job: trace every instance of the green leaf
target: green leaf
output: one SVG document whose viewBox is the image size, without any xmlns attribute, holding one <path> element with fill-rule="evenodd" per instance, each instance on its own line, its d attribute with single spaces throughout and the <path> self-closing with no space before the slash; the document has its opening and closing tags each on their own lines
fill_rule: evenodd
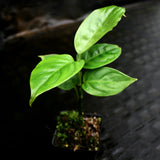
<svg viewBox="0 0 160 160">
<path fill-rule="evenodd" d="M 71 77 L 71 78 L 60 85 L 57 87 L 64 90 L 68 90 L 72 89 L 79 83 L 79 79 L 77 73 L 75 76 Z"/>
<path fill-rule="evenodd" d="M 121 52 L 121 48 L 116 45 L 109 44 L 105 44 L 106 43 L 102 44 L 97 44 L 93 46 L 88 50 L 81 55 L 81 58 L 85 60 L 85 63 L 84 68 L 89 69 L 93 69 L 101 67 L 110 63 L 117 59 L 120 56 Z"/>
<path fill-rule="evenodd" d="M 79 72 L 83 67 L 84 65 L 84 60 L 78 61 L 76 63 L 72 57 L 72 56 L 65 54 L 61 55 L 43 56 L 42 60 L 34 69 L 31 74 L 30 81 L 31 92 L 30 105 L 31 105 L 36 98 L 38 96 L 44 92 L 45 92 L 63 83 Z"/>
<path fill-rule="evenodd" d="M 112 30 L 117 24 L 120 20 L 122 16 L 123 16 L 125 12 L 125 8 L 120 7 L 112 5 L 113 6 L 110 6 L 94 10 L 82 23 L 78 29 L 75 36 L 74 43 L 75 48 L 78 54 L 81 54 L 91 47 L 94 44 L 108 32 Z"/>
<path fill-rule="evenodd" d="M 119 71 L 112 68 L 107 67 L 103 67 L 98 69 L 93 70 L 89 70 L 86 72 L 85 73 L 83 79 L 83 83 L 82 88 L 88 93 L 95 96 L 108 96 L 115 95 L 121 92 L 122 91 L 131 84 L 137 80 L 137 79 L 130 77 Z"/>
</svg>

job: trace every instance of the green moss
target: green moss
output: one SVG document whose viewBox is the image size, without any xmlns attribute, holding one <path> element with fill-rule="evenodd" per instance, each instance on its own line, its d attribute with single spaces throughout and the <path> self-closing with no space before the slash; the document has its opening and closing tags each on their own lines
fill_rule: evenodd
<svg viewBox="0 0 160 160">
<path fill-rule="evenodd" d="M 101 118 L 95 118 L 95 116 L 91 118 L 92 117 L 88 118 L 85 115 L 81 116 L 80 117 L 79 112 L 75 111 L 64 111 L 60 113 L 60 114 L 57 118 L 57 123 L 56 130 L 57 128 L 56 136 L 55 140 L 58 145 L 62 147 L 66 147 L 75 150 L 82 148 L 80 147 L 85 148 L 85 146 L 87 150 L 97 150 L 99 143 L 99 132 L 97 137 L 96 131 L 97 132 L 101 131 L 100 130 L 99 124 L 101 123 Z M 98 124 L 97 131 L 94 127 L 95 124 Z M 93 124 L 91 124 L 91 120 Z"/>
</svg>

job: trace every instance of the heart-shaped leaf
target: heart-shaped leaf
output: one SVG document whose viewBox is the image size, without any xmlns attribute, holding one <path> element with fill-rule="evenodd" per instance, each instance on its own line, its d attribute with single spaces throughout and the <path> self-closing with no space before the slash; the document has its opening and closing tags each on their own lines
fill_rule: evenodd
<svg viewBox="0 0 160 160">
<path fill-rule="evenodd" d="M 121 92 L 122 91 L 131 84 L 137 80 L 137 79 L 130 77 L 119 71 L 112 68 L 107 67 L 103 67 L 98 69 L 93 70 L 89 70 L 86 72 L 85 73 L 83 79 L 83 83 L 82 88 L 88 93 L 95 96 L 108 96 L 115 95 Z"/>
<path fill-rule="evenodd" d="M 113 5 L 113 6 L 104 7 L 104 8 L 97 9 L 90 14 L 82 23 L 78 29 L 75 36 L 74 43 L 75 48 L 78 54 L 81 54 L 91 47 L 94 44 L 108 32 L 112 30 L 117 24 L 120 20 L 122 16 L 123 16 L 125 12 L 125 8 L 120 7 L 116 6 Z"/>
<path fill-rule="evenodd" d="M 101 67 L 110 63 L 117 59 L 120 56 L 121 52 L 121 48 L 116 45 L 111 44 L 107 44 L 103 43 L 105 44 L 97 44 L 93 46 L 81 55 L 81 58 L 85 60 L 85 63 L 84 68 L 89 69 L 93 69 Z"/>
<path fill-rule="evenodd" d="M 41 56 L 42 60 L 34 69 L 31 74 L 30 81 L 31 92 L 30 105 L 31 105 L 36 98 L 38 96 L 44 92 L 45 92 L 55 87 L 56 87 L 69 79 L 77 73 L 83 68 L 84 64 L 84 60 L 81 60 L 76 62 L 72 57 L 72 56 L 65 54 L 61 55 L 51 55 Z"/>
</svg>

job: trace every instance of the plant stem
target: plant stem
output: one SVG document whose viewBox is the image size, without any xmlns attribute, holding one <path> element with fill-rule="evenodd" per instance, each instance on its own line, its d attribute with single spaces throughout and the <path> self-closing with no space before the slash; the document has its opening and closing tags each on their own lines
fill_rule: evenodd
<svg viewBox="0 0 160 160">
<path fill-rule="evenodd" d="M 78 101 L 80 97 L 79 94 L 77 87 L 75 86 L 74 88 L 76 93 L 77 99 Z"/>
<path fill-rule="evenodd" d="M 82 115 L 83 99 L 83 92 L 81 86 L 78 86 L 74 88 L 76 93 L 78 103 L 78 107 L 79 115 Z"/>
<path fill-rule="evenodd" d="M 82 115 L 82 111 L 83 103 L 83 91 L 81 86 L 78 86 L 79 95 L 78 104 L 79 115 Z"/>
<path fill-rule="evenodd" d="M 78 73 L 79 83 L 76 90 L 78 90 L 76 92 L 78 93 L 75 93 L 79 96 L 77 96 L 78 98 L 78 107 L 80 117 L 82 114 L 83 100 L 83 96 L 82 83 L 82 71 L 81 71 Z M 77 61 L 80 60 L 81 60 L 81 55 L 78 54 L 77 57 Z"/>
<path fill-rule="evenodd" d="M 79 79 L 79 83 L 75 90 L 77 95 L 78 101 L 78 105 L 79 115 L 82 115 L 83 99 L 83 95 L 82 84 L 82 79 L 81 81 L 82 76 L 82 72 L 80 71 L 78 74 Z"/>
</svg>

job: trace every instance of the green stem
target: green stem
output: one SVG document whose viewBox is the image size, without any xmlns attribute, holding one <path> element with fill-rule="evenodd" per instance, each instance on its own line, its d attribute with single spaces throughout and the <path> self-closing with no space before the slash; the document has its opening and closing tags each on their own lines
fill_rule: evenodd
<svg viewBox="0 0 160 160">
<path fill-rule="evenodd" d="M 78 104 L 79 115 L 82 115 L 82 111 L 83 103 L 83 91 L 81 86 L 78 86 L 79 93 L 79 97 Z"/>
<path fill-rule="evenodd" d="M 78 86 L 74 88 L 75 90 L 78 102 L 78 107 L 79 115 L 82 115 L 83 99 L 83 91 L 81 87 L 82 86 Z"/>
<path fill-rule="evenodd" d="M 78 101 L 80 97 L 79 94 L 77 87 L 75 86 L 74 88 L 76 93 L 77 99 Z"/>
<path fill-rule="evenodd" d="M 77 87 L 77 89 L 76 93 L 77 91 L 76 95 L 78 92 L 78 97 L 77 95 L 78 99 L 78 105 L 79 115 L 82 115 L 83 99 L 83 95 L 82 84 L 82 72 L 81 71 L 78 73 L 79 83 Z M 81 56 L 79 53 L 77 56 L 77 61 L 81 60 Z"/>
</svg>

